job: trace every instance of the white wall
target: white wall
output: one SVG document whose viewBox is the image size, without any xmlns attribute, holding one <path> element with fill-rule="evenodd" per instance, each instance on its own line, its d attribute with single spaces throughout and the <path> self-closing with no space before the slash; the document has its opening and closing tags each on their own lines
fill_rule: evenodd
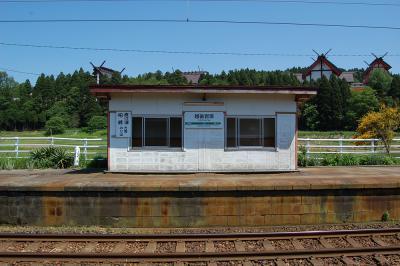
<svg viewBox="0 0 400 266">
<path fill-rule="evenodd" d="M 110 161 L 109 170 L 114 171 L 149 172 L 204 172 L 237 171 L 249 172 L 260 171 L 295 170 L 295 129 L 296 119 L 295 115 L 296 105 L 293 95 L 267 95 L 255 94 L 251 95 L 225 94 L 207 95 L 207 102 L 223 102 L 223 106 L 191 106 L 183 104 L 189 102 L 201 102 L 202 95 L 175 94 L 120 94 L 112 95 L 109 105 L 110 115 Z M 223 111 L 229 116 L 277 116 L 277 149 L 230 151 L 225 150 L 224 129 L 185 129 L 183 136 L 183 150 L 176 151 L 166 150 L 129 150 L 130 140 L 126 138 L 115 138 L 115 111 L 131 111 L 133 115 L 182 115 L 184 111 Z M 293 114 L 279 114 L 279 112 L 289 112 Z"/>
<path fill-rule="evenodd" d="M 312 70 L 311 74 L 306 78 L 310 81 L 311 80 L 316 80 L 322 78 L 321 73 L 321 65 L 319 64 L 317 64 Z M 329 79 L 331 76 L 333 72 L 332 71 L 328 71 L 326 70 L 330 70 L 329 66 L 324 63 L 322 65 L 322 70 L 325 70 L 322 72 L 322 76 L 323 75 Z"/>
</svg>

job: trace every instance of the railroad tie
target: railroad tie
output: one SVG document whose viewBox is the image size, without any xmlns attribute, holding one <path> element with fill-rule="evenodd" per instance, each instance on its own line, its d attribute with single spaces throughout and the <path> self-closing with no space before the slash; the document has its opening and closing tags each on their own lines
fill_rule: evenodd
<svg viewBox="0 0 400 266">
<path fill-rule="evenodd" d="M 331 243 L 328 242 L 326 238 L 322 237 L 320 238 L 319 239 L 319 240 L 321 244 L 324 248 L 331 249 L 335 248 L 334 247 Z"/>
<path fill-rule="evenodd" d="M 244 262 L 243 260 L 242 266 L 252 266 L 253 265 L 249 260 L 245 260 Z"/>
<path fill-rule="evenodd" d="M 157 247 L 157 243 L 154 241 L 150 241 L 146 247 L 145 252 L 148 253 L 155 253 Z"/>
<path fill-rule="evenodd" d="M 206 241 L 206 252 L 209 253 L 214 253 L 215 251 L 214 243 L 211 241 Z"/>
<path fill-rule="evenodd" d="M 52 252 L 57 253 L 61 252 L 65 250 L 67 246 L 67 242 L 58 242 L 51 251 Z"/>
<path fill-rule="evenodd" d="M 176 252 L 179 253 L 184 253 L 186 250 L 185 242 L 183 241 L 178 241 L 176 247 Z"/>
<path fill-rule="evenodd" d="M 274 246 L 272 244 L 268 239 L 264 239 L 263 241 L 263 245 L 264 249 L 268 251 L 272 251 L 275 250 Z"/>
<path fill-rule="evenodd" d="M 351 258 L 344 256 L 341 257 L 342 262 L 349 266 L 356 265 L 358 264 L 354 262 Z"/>
<path fill-rule="evenodd" d="M 217 263 L 214 261 L 212 260 L 208 262 L 207 265 L 208 266 L 217 266 Z"/>
<path fill-rule="evenodd" d="M 238 240 L 237 241 L 236 239 L 235 244 L 236 251 L 241 252 L 245 252 L 245 246 L 243 242 L 244 241 Z"/>
<path fill-rule="evenodd" d="M 295 249 L 299 250 L 303 250 L 305 249 L 303 245 L 301 243 L 297 238 L 294 238 L 292 241 L 292 243 L 295 248 Z"/>
<path fill-rule="evenodd" d="M 43 266 L 43 263 L 33 262 L 29 262 L 29 265 L 32 266 Z M 10 265 L 12 265 L 11 263 Z"/>
<path fill-rule="evenodd" d="M 39 248 L 42 242 L 40 241 L 37 242 L 35 241 L 30 243 L 21 251 L 24 252 L 36 252 Z"/>
<path fill-rule="evenodd" d="M 380 255 L 376 254 L 374 257 L 374 258 L 379 264 L 380 265 L 390 265 L 386 258 L 382 255 Z"/>
<path fill-rule="evenodd" d="M 174 264 L 174 266 L 184 266 L 185 264 L 181 261 L 176 261 Z"/>
<path fill-rule="evenodd" d="M 362 247 L 361 243 L 360 243 L 356 241 L 351 237 L 350 236 L 346 236 L 346 239 L 348 243 L 352 246 L 356 248 L 358 248 Z"/>
<path fill-rule="evenodd" d="M 123 253 L 125 251 L 127 243 L 123 241 L 121 241 L 117 243 L 112 251 L 114 253 Z"/>
<path fill-rule="evenodd" d="M 373 241 L 380 246 L 383 246 L 384 247 L 389 245 L 383 241 L 379 238 L 377 237 L 379 236 L 373 235 L 372 238 Z"/>
<path fill-rule="evenodd" d="M 0 242 L 0 252 L 5 252 L 6 251 L 9 244 L 10 243 L 4 242 Z M 1 263 L 0 265 L 1 266 Z"/>
<path fill-rule="evenodd" d="M 88 243 L 87 243 L 85 247 L 80 251 L 83 253 L 93 253 L 95 250 L 98 243 L 99 242 L 90 242 Z"/>
<path fill-rule="evenodd" d="M 276 259 L 275 263 L 276 265 L 277 266 L 287 266 L 286 262 L 285 262 L 281 259 Z"/>
<path fill-rule="evenodd" d="M 312 256 L 309 260 L 312 265 L 315 266 L 324 266 L 324 263 L 320 260 L 317 259 L 313 257 Z"/>
</svg>

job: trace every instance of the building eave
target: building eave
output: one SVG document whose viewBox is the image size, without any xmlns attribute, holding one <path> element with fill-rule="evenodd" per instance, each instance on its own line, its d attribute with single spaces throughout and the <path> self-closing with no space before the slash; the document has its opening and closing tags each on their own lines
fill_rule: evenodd
<svg viewBox="0 0 400 266">
<path fill-rule="evenodd" d="M 97 85 L 89 87 L 92 94 L 99 97 L 106 96 L 117 93 L 158 93 L 191 94 L 205 94 L 203 93 L 212 94 L 278 94 L 301 95 L 314 95 L 318 92 L 316 88 L 309 87 L 271 86 L 201 86 L 185 85 L 181 86 L 165 85 Z"/>
</svg>

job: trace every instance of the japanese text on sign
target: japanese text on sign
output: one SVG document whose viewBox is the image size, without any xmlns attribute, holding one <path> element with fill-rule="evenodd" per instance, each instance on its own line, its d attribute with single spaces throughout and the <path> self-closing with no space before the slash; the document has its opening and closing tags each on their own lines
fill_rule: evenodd
<svg viewBox="0 0 400 266">
<path fill-rule="evenodd" d="M 131 137 L 131 113 L 129 112 L 116 112 L 116 137 Z"/>
<path fill-rule="evenodd" d="M 186 112 L 185 115 L 185 123 L 184 121 L 185 128 L 223 128 L 224 115 L 223 112 Z"/>
</svg>

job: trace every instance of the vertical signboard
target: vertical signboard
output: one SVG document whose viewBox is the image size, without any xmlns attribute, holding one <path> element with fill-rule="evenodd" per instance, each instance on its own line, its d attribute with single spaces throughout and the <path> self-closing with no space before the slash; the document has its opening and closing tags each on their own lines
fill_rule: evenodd
<svg viewBox="0 0 400 266">
<path fill-rule="evenodd" d="M 222 112 L 185 112 L 184 123 L 185 128 L 188 129 L 220 129 L 224 127 L 224 113 Z"/>
<path fill-rule="evenodd" d="M 129 112 L 116 112 L 116 137 L 121 138 L 131 137 L 132 122 L 131 113 Z"/>
</svg>

